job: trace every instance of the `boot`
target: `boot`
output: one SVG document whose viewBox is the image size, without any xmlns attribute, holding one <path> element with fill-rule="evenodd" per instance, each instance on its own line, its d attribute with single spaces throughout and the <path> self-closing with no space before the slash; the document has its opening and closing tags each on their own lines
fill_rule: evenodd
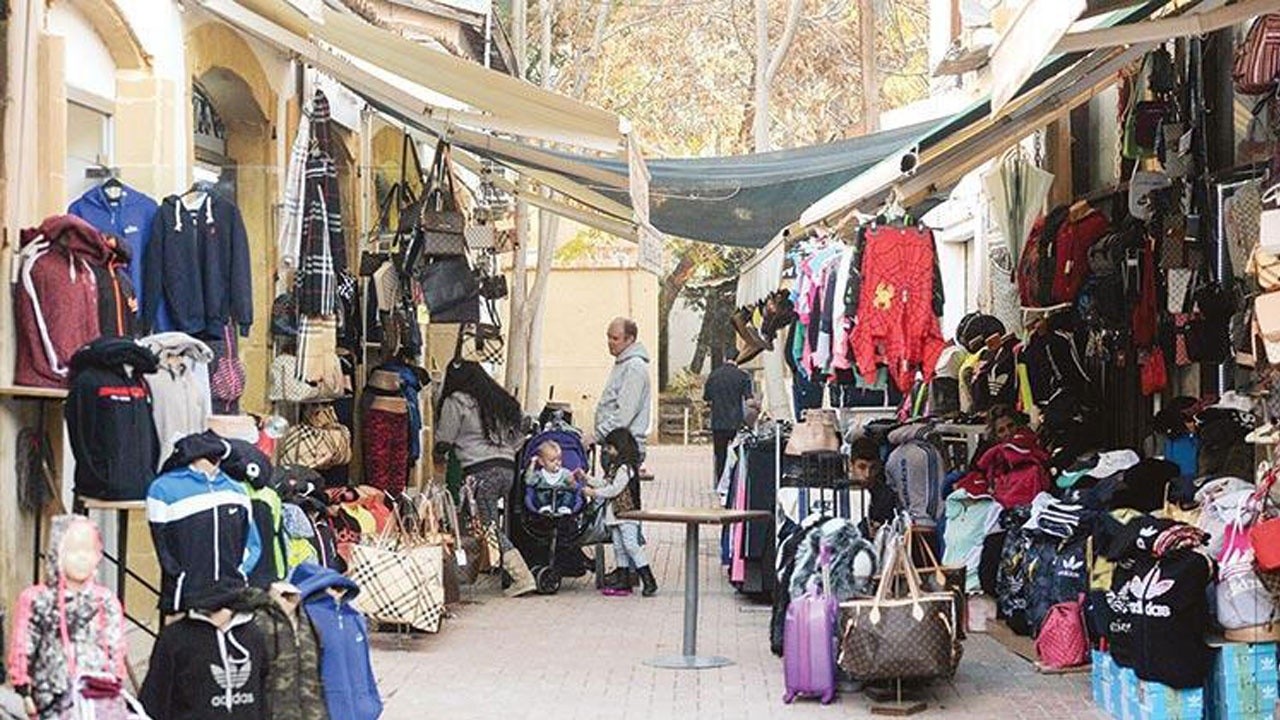
<svg viewBox="0 0 1280 720">
<path fill-rule="evenodd" d="M 643 585 L 642 594 L 645 597 L 650 597 L 656 594 L 658 587 L 654 576 L 650 567 L 646 565 L 637 569 L 637 573 Z"/>
<path fill-rule="evenodd" d="M 503 567 L 512 579 L 512 583 L 503 593 L 508 597 L 519 597 L 534 592 L 537 588 L 535 580 L 520 552 L 514 548 L 503 553 L 502 559 Z"/>
<path fill-rule="evenodd" d="M 627 587 L 632 588 L 636 587 L 640 585 L 640 580 L 637 571 L 628 567 L 625 574 L 626 576 Z"/>
<path fill-rule="evenodd" d="M 601 588 L 619 589 L 632 587 L 627 580 L 627 575 L 630 571 L 621 567 L 618 567 L 613 570 L 605 574 L 601 579 Z"/>
</svg>

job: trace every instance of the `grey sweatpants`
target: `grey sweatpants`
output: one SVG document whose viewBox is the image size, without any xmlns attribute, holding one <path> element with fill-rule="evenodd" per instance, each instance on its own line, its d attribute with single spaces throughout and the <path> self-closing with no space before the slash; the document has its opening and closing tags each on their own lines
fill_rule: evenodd
<svg viewBox="0 0 1280 720">
<path fill-rule="evenodd" d="M 640 523 L 632 521 L 623 521 L 610 527 L 616 567 L 636 569 L 648 566 L 649 562 L 640 540 Z"/>
</svg>

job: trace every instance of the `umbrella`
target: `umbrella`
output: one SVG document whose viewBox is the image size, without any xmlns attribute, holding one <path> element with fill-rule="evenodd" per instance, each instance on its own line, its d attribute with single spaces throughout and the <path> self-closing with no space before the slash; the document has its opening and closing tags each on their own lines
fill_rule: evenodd
<svg viewBox="0 0 1280 720">
<path fill-rule="evenodd" d="M 1043 211 L 1055 175 L 1034 165 L 1020 147 L 1007 152 L 999 163 L 982 177 L 984 191 L 993 204 L 995 220 L 1007 244 L 1013 268 L 1017 268 L 1022 248 L 1035 221 Z"/>
</svg>

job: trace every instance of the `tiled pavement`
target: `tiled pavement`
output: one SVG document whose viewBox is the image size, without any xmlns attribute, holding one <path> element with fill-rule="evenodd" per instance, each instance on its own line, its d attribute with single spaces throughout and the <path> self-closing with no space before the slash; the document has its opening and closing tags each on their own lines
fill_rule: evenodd
<svg viewBox="0 0 1280 720">
<path fill-rule="evenodd" d="M 730 656 L 737 664 L 717 670 L 679 671 L 652 669 L 641 662 L 650 656 L 679 653 L 682 617 L 683 527 L 648 525 L 645 530 L 661 590 L 656 598 L 608 598 L 597 593 L 588 579 L 567 581 L 558 595 L 507 600 L 492 591 L 472 594 L 437 635 L 399 642 L 383 635 L 374 639 L 374 665 L 386 702 L 385 720 L 500 718 L 681 718 L 716 719 L 870 717 L 870 702 L 861 693 L 839 697 L 837 709 L 806 700 L 784 706 L 781 662 L 768 649 L 769 610 L 736 594 L 719 569 L 717 532 L 704 531 L 701 546 L 700 652 Z M 925 717 L 988 719 L 1020 718 L 1105 718 L 1090 703 L 1088 675 L 1044 676 L 985 635 L 970 635 L 955 682 L 934 686 Z M 653 448 L 648 463 L 658 479 L 645 487 L 645 504 L 651 507 L 709 504 L 710 448 Z"/>
</svg>

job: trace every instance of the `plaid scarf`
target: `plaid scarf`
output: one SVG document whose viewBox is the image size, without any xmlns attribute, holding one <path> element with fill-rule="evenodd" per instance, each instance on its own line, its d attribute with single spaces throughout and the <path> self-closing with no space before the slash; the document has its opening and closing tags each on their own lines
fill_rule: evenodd
<svg viewBox="0 0 1280 720">
<path fill-rule="evenodd" d="M 303 205 L 308 149 L 311 143 L 311 119 L 304 113 L 299 121 L 298 131 L 291 149 L 285 183 L 280 231 L 277 242 L 282 263 L 288 267 L 297 268 L 302 236 Z"/>
<path fill-rule="evenodd" d="M 336 272 L 347 268 L 336 168 L 330 151 L 329 104 L 322 91 L 317 90 L 312 106 L 311 139 L 310 151 L 305 164 L 303 197 L 304 203 L 298 265 L 297 290 L 299 312 L 305 315 L 333 315 L 336 311 Z"/>
</svg>

